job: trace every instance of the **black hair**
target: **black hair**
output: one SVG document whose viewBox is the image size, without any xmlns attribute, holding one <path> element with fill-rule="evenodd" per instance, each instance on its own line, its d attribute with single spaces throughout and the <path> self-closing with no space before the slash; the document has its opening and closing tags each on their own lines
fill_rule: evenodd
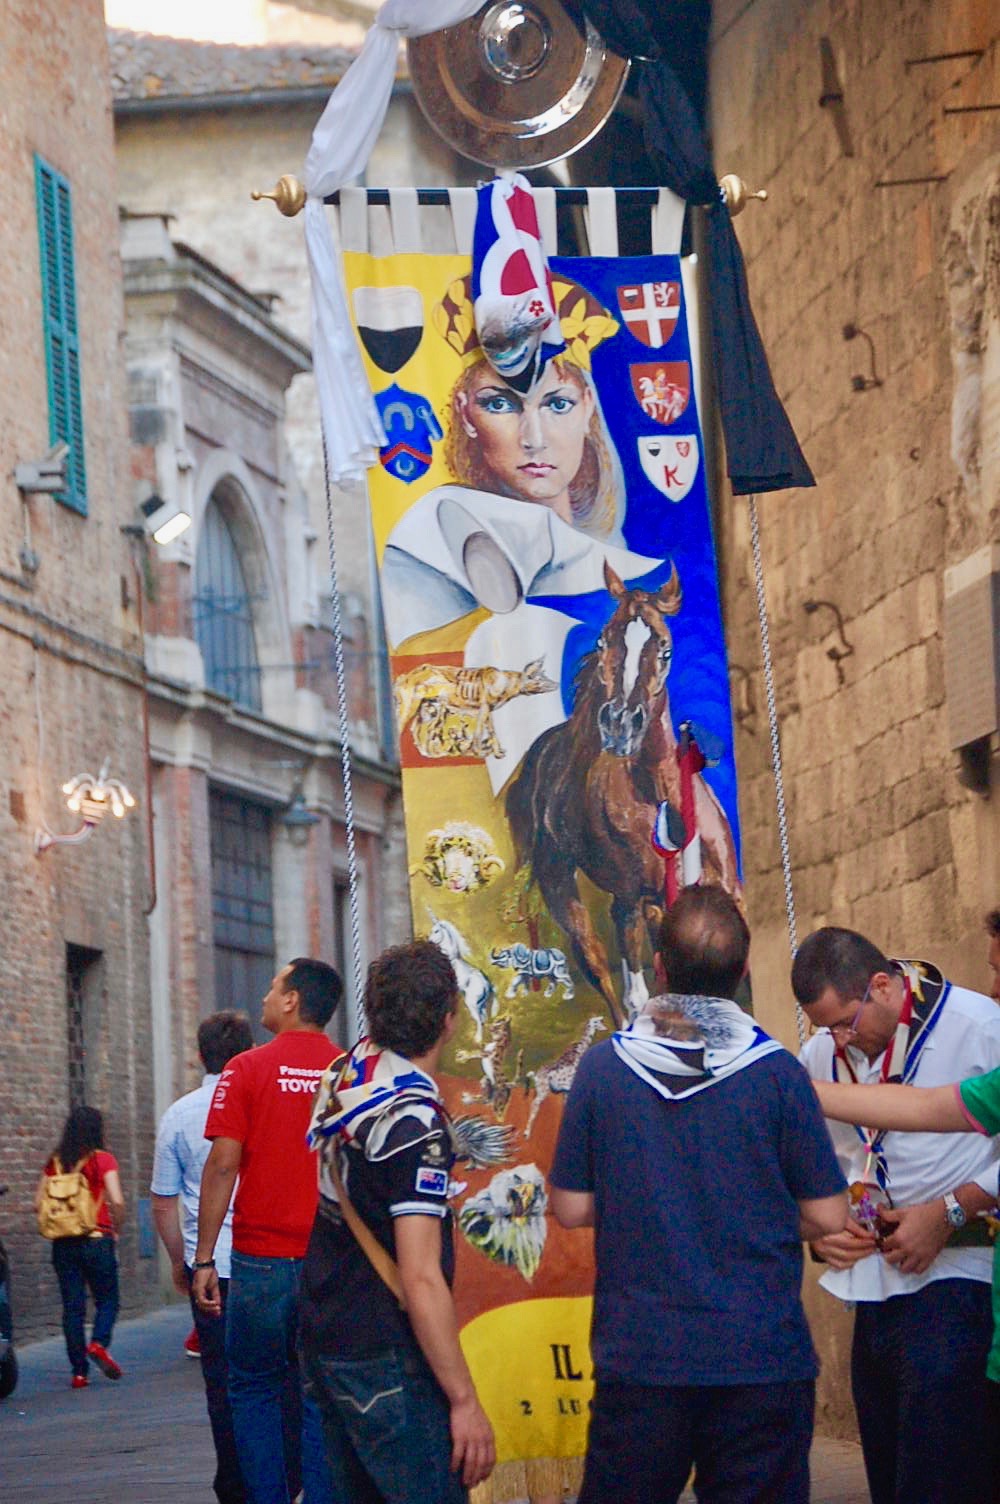
<svg viewBox="0 0 1000 1504">
<path fill-rule="evenodd" d="M 867 937 L 848 929 L 829 926 L 815 931 L 803 941 L 794 958 L 791 975 L 792 988 L 800 1006 L 807 1007 L 814 1004 L 826 989 L 832 987 L 842 1002 L 863 998 L 872 977 L 879 972 L 892 973 L 893 967 L 886 957 Z"/>
<path fill-rule="evenodd" d="M 365 1006 L 371 1037 L 376 1044 L 409 1058 L 422 1056 L 435 1045 L 441 1035 L 447 1015 L 456 1009 L 458 984 L 452 963 L 439 948 L 426 939 L 387 949 L 369 968 L 365 993 Z"/>
<path fill-rule="evenodd" d="M 995 939 L 1000 939 L 1000 908 L 996 908 L 988 913 L 985 917 L 985 927 L 989 935 Z"/>
<path fill-rule="evenodd" d="M 58 1146 L 55 1152 L 64 1170 L 70 1170 L 82 1160 L 88 1158 L 93 1152 L 104 1148 L 104 1129 L 102 1113 L 98 1109 L 79 1104 L 71 1109 L 66 1119 Z"/>
<path fill-rule="evenodd" d="M 661 959 L 670 991 L 674 993 L 733 998 L 745 973 L 750 943 L 749 928 L 736 902 L 726 890 L 716 885 L 683 888 L 672 906 L 665 911 L 661 924 L 659 946 Z"/>
<path fill-rule="evenodd" d="M 199 1025 L 197 1036 L 198 1052 L 208 1074 L 219 1074 L 232 1057 L 253 1048 L 253 1034 L 249 1019 L 245 1013 L 237 1010 L 221 1010 L 205 1018 Z"/>
<path fill-rule="evenodd" d="M 290 961 L 284 980 L 284 991 L 296 990 L 300 997 L 299 1017 L 302 1021 L 323 1028 L 331 1019 L 341 999 L 343 992 L 343 983 L 337 971 L 327 963 L 312 958 L 300 957 Z"/>
</svg>

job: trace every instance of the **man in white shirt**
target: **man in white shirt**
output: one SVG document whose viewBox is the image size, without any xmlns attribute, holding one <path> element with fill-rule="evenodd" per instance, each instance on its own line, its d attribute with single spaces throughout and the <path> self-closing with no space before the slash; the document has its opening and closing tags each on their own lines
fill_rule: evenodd
<svg viewBox="0 0 1000 1504">
<path fill-rule="evenodd" d="M 228 1010 L 215 1013 L 202 1021 L 198 1031 L 198 1050 L 206 1072 L 199 1087 L 174 1102 L 165 1112 L 158 1130 L 151 1185 L 154 1224 L 171 1260 L 173 1283 L 180 1294 L 190 1297 L 191 1273 L 195 1258 L 201 1178 L 212 1144 L 203 1136 L 207 1115 L 220 1074 L 230 1059 L 253 1047 L 252 1029 L 246 1013 Z M 220 1504 L 245 1504 L 246 1494 L 236 1452 L 227 1389 L 224 1321 L 206 1315 L 191 1301 L 199 1340 L 208 1411 L 216 1451 L 217 1468 L 213 1487 Z M 224 1312 L 230 1271 L 232 1209 L 230 1205 L 216 1244 L 215 1255 Z"/>
<path fill-rule="evenodd" d="M 854 1213 L 845 1231 L 813 1243 L 813 1254 L 830 1267 L 819 1283 L 856 1309 L 851 1382 L 873 1504 L 975 1504 L 989 1496 L 991 1467 L 986 1360 L 991 1338 L 991 1252 L 985 1227 L 976 1216 L 997 1203 L 1000 1154 L 996 1141 L 973 1135 L 881 1132 L 831 1123 L 831 1138 L 853 1195 Z M 824 927 L 804 940 L 793 963 L 792 989 L 815 1030 L 800 1057 L 814 1080 L 895 1081 L 933 1087 L 984 1073 L 1000 1065 L 1000 1009 L 987 997 L 952 985 L 929 963 L 890 960 L 866 938 L 850 930 Z"/>
</svg>

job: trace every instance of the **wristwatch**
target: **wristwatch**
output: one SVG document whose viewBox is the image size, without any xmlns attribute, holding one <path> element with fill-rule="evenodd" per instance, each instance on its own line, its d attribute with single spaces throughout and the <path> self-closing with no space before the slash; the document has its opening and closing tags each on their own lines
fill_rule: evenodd
<svg viewBox="0 0 1000 1504">
<path fill-rule="evenodd" d="M 944 1194 L 945 1216 L 952 1230 L 962 1229 L 967 1223 L 967 1216 L 953 1191 Z"/>
</svg>

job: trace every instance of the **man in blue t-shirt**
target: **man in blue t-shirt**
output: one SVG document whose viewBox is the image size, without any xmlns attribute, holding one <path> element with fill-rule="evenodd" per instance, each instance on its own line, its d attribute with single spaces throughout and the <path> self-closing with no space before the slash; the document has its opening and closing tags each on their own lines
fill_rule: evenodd
<svg viewBox="0 0 1000 1504">
<path fill-rule="evenodd" d="M 568 1098 L 551 1176 L 553 1210 L 564 1227 L 594 1226 L 597 1274 L 591 1348 L 596 1382 L 581 1504 L 676 1501 L 694 1465 L 700 1504 L 807 1504 L 817 1364 L 801 1302 L 802 1240 L 843 1229 L 848 1214 L 844 1183 L 807 1075 L 799 1064 L 732 1001 L 747 970 L 750 936 L 738 907 L 720 887 L 686 889 L 664 917 L 656 965 L 664 994 L 651 1000 L 627 1028 L 585 1054 Z"/>
</svg>

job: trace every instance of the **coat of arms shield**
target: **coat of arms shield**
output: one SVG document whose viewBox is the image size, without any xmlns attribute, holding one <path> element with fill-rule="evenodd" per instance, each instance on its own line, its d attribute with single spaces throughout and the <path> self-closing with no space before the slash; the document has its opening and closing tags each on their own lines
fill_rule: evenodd
<svg viewBox="0 0 1000 1504">
<path fill-rule="evenodd" d="M 673 502 L 679 502 L 688 494 L 696 478 L 699 462 L 699 442 L 696 434 L 681 436 L 645 436 L 638 439 L 638 452 L 643 471 L 652 484 Z"/>
<path fill-rule="evenodd" d="M 681 298 L 681 285 L 679 281 L 662 281 L 618 286 L 617 291 L 618 306 L 626 326 L 632 335 L 650 348 L 659 348 L 666 344 L 676 328 Z"/>
</svg>

